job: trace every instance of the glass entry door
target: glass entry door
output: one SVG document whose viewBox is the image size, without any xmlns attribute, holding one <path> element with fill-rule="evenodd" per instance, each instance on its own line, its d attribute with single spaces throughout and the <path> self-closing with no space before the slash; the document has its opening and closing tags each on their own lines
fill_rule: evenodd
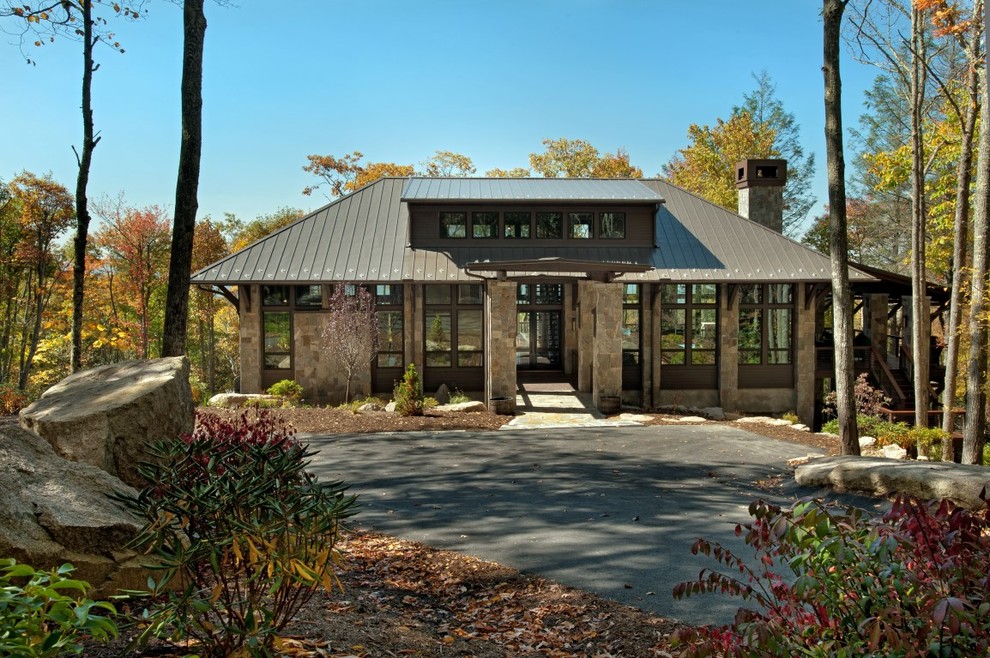
<svg viewBox="0 0 990 658">
<path fill-rule="evenodd" d="M 517 316 L 516 365 L 519 370 L 560 370 L 562 366 L 561 343 L 561 310 L 540 310 L 538 311 L 518 311 Z"/>
</svg>

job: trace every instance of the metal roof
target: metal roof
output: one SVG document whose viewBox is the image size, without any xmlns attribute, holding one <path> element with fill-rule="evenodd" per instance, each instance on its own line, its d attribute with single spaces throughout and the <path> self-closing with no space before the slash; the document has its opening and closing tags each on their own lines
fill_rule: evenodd
<svg viewBox="0 0 990 658">
<path fill-rule="evenodd" d="M 192 283 L 227 285 L 254 283 L 302 284 L 335 281 L 391 281 L 444 282 L 477 281 L 462 269 L 469 263 L 483 261 L 523 261 L 556 256 L 570 260 L 652 265 L 652 271 L 627 273 L 617 280 L 630 282 L 667 280 L 680 281 L 755 282 L 792 281 L 826 282 L 831 280 L 830 259 L 797 242 L 728 211 L 662 180 L 480 179 L 479 188 L 487 189 L 488 199 L 503 198 L 494 196 L 498 183 L 523 184 L 535 188 L 546 186 L 542 196 L 518 196 L 513 200 L 559 199 L 559 190 L 572 189 L 571 201 L 585 201 L 582 185 L 617 184 L 615 189 L 646 190 L 653 201 L 664 199 L 656 214 L 656 247 L 549 247 L 512 243 L 413 249 L 408 246 L 409 206 L 402 200 L 412 187 L 434 181 L 452 192 L 457 187 L 465 194 L 478 179 L 456 179 L 462 184 L 448 185 L 455 179 L 423 179 L 385 178 L 345 196 L 192 275 Z M 850 267 L 851 282 L 873 282 L 878 280 L 869 274 Z"/>
<path fill-rule="evenodd" d="M 630 179 L 528 178 L 410 178 L 402 194 L 402 201 L 582 201 L 586 202 L 613 201 L 661 203 L 664 199 L 661 195 L 638 180 Z"/>
</svg>

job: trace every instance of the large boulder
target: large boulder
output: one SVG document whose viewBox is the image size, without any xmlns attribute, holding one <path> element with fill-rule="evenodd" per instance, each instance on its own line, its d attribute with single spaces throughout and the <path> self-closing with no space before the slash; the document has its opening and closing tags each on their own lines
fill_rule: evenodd
<svg viewBox="0 0 990 658">
<path fill-rule="evenodd" d="M 41 398 L 20 412 L 20 427 L 33 431 L 49 442 L 59 455 L 72 461 L 94 465 L 136 487 L 141 487 L 143 482 L 136 470 L 137 463 L 148 458 L 144 447 L 151 441 L 174 437 L 193 431 L 195 413 L 189 381 L 189 365 L 185 356 L 158 359 L 127 361 L 74 373 L 44 393 Z"/>
<path fill-rule="evenodd" d="M 4 423 L 0 425 L 0 535 L 0 557 L 10 557 L 38 568 L 52 568 L 68 562 L 77 567 L 73 577 L 88 581 L 94 588 L 93 596 L 105 597 L 121 589 L 143 589 L 149 572 L 141 567 L 142 558 L 123 547 L 137 534 L 141 522 L 122 505 L 110 498 L 108 494 L 134 495 L 135 491 L 117 478 L 96 467 L 63 459 L 41 438 L 12 424 Z"/>
</svg>

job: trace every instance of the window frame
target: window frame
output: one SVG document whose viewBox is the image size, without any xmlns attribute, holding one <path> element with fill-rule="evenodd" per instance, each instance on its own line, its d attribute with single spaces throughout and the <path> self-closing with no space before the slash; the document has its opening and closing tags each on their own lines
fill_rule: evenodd
<svg viewBox="0 0 990 658">
<path fill-rule="evenodd" d="M 759 362 L 744 363 L 744 353 L 752 354 L 756 350 L 739 347 L 738 352 L 739 384 L 740 388 L 790 388 L 794 386 L 796 355 L 795 340 L 798 309 L 795 283 L 760 283 L 758 284 L 743 284 L 738 293 L 739 302 L 737 312 L 741 335 L 744 315 L 750 314 L 759 319 L 760 326 L 759 333 Z M 775 311 L 787 311 L 789 315 L 787 326 L 787 348 L 774 348 L 770 347 L 771 318 Z M 775 288 L 786 286 L 790 290 L 787 298 L 783 301 L 773 294 Z M 783 363 L 771 361 L 770 354 L 786 354 L 787 361 Z M 759 288 L 758 301 L 754 301 L 750 293 L 755 287 Z"/>
<path fill-rule="evenodd" d="M 469 232 L 469 213 L 465 210 L 440 210 L 438 213 L 438 230 L 441 239 L 449 239 L 456 240 L 467 239 Z M 445 222 L 445 217 L 459 215 L 462 217 L 462 224 L 452 224 Z M 463 234 L 459 235 L 450 235 L 450 229 L 453 225 L 462 227 Z"/>
<path fill-rule="evenodd" d="M 710 389 L 718 387 L 718 364 L 721 353 L 720 290 L 718 284 L 703 282 L 692 282 L 676 283 L 662 283 L 659 291 L 660 315 L 655 332 L 660 346 L 659 354 L 661 374 L 660 380 L 663 389 Z M 683 335 L 680 349 L 664 349 L 663 344 L 665 312 L 676 311 L 683 315 Z M 713 347 L 696 347 L 694 320 L 696 312 L 711 311 L 714 315 L 713 325 L 714 336 L 711 340 Z M 712 297 L 710 301 L 701 298 L 698 292 L 713 286 Z M 664 361 L 666 355 L 682 355 L 681 363 Z M 711 355 L 707 362 L 699 362 L 695 355 Z M 668 296 L 668 290 L 674 290 L 673 298 Z M 683 286 L 683 294 L 678 290 Z"/>
<path fill-rule="evenodd" d="M 482 284 L 424 284 L 423 323 L 423 346 L 424 368 L 450 370 L 476 370 L 484 367 L 485 340 L 484 291 Z M 461 320 L 461 313 L 475 311 L 480 314 L 478 349 L 465 350 L 461 348 L 461 337 L 459 331 Z M 449 347 L 445 350 L 430 350 L 427 342 L 433 320 L 427 320 L 433 314 L 445 314 L 449 321 Z M 442 286 L 448 288 L 449 301 L 445 303 L 427 302 L 428 291 L 431 287 L 438 288 Z M 464 297 L 471 299 L 470 295 L 462 295 L 461 287 L 481 287 L 479 301 L 460 301 Z M 447 353 L 448 365 L 430 365 L 431 354 L 438 356 Z M 469 355 L 480 355 L 479 365 L 461 365 L 462 355 L 466 361 Z"/>
</svg>

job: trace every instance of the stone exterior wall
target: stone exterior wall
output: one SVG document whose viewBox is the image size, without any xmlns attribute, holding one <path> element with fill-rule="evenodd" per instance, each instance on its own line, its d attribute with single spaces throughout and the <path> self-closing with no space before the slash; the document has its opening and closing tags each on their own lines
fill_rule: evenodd
<svg viewBox="0 0 990 658">
<path fill-rule="evenodd" d="M 871 340 L 871 345 L 882 355 L 887 355 L 888 327 L 888 320 L 887 316 L 889 296 L 885 294 L 870 294 L 867 298 L 867 303 L 864 308 L 864 325 Z"/>
<path fill-rule="evenodd" d="M 622 283 L 605 283 L 583 280 L 578 282 L 578 390 L 592 393 L 593 403 L 598 406 L 602 396 L 618 396 L 621 392 L 622 373 L 621 352 L 622 300 Z"/>
<path fill-rule="evenodd" d="M 261 302 L 259 285 L 239 286 L 239 330 L 240 392 L 247 393 L 261 393 L 261 323 L 260 312 Z"/>
<path fill-rule="evenodd" d="M 485 327 L 486 339 L 485 360 L 486 364 L 485 391 L 486 401 L 491 405 L 492 398 L 509 398 L 513 402 L 508 406 L 513 406 L 516 394 L 516 368 L 515 357 L 517 332 L 516 315 L 516 283 L 512 281 L 502 281 L 488 280 L 486 288 L 485 311 Z"/>
<path fill-rule="evenodd" d="M 295 381 L 303 387 L 305 401 L 310 402 L 337 404 L 344 401 L 347 382 L 346 372 L 342 365 L 329 356 L 323 344 L 323 323 L 327 314 L 323 312 L 295 312 L 293 317 L 294 365 Z M 350 384 L 350 395 L 351 399 L 367 396 L 371 393 L 371 363 L 369 362 L 356 373 Z"/>
<path fill-rule="evenodd" d="M 782 232 L 783 203 L 783 188 L 774 186 L 756 186 L 738 189 L 738 214 L 780 233 Z"/>
<path fill-rule="evenodd" d="M 815 344 L 817 312 L 813 300 L 809 305 L 805 296 L 809 294 L 805 285 L 795 285 L 797 293 L 795 311 L 797 315 L 795 326 L 794 348 L 795 356 L 795 412 L 802 423 L 811 426 L 814 419 L 816 384 L 815 376 L 816 358 L 816 348 Z"/>
<path fill-rule="evenodd" d="M 718 367 L 719 405 L 726 411 L 732 413 L 738 412 L 740 408 L 738 381 L 738 329 L 739 325 L 738 294 L 735 299 L 730 299 L 730 289 L 728 285 L 720 285 L 719 289 L 718 316 L 720 341 L 718 351 Z"/>
</svg>

